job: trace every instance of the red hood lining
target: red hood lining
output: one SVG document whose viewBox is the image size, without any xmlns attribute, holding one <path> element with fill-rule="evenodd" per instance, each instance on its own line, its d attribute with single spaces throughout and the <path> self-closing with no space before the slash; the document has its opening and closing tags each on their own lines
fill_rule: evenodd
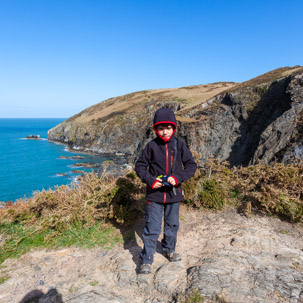
<svg viewBox="0 0 303 303">
<path fill-rule="evenodd" d="M 170 121 L 162 121 L 155 123 L 153 126 L 153 128 L 154 130 L 163 141 L 168 142 L 174 134 L 177 128 L 176 124 L 174 122 Z M 174 126 L 174 130 L 172 134 L 169 138 L 164 138 L 160 135 L 156 129 L 156 127 L 155 126 L 159 124 L 172 124 Z"/>
</svg>

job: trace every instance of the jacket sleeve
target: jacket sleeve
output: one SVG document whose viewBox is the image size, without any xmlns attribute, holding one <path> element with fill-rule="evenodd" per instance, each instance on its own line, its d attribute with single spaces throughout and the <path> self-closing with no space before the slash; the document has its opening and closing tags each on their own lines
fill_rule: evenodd
<svg viewBox="0 0 303 303">
<path fill-rule="evenodd" d="M 177 142 L 181 145 L 180 154 L 181 152 L 181 160 L 184 167 L 184 169 L 179 170 L 174 173 L 173 176 L 177 181 L 177 184 L 186 181 L 191 177 L 193 176 L 197 168 L 197 165 L 190 151 L 187 147 L 184 142 L 180 141 Z"/>
<path fill-rule="evenodd" d="M 141 153 L 135 165 L 135 170 L 137 174 L 142 181 L 142 182 L 146 184 L 150 187 L 153 188 L 154 184 L 157 182 L 156 177 L 152 176 L 148 170 L 148 167 L 150 163 L 151 153 L 148 144 L 143 151 Z"/>
</svg>

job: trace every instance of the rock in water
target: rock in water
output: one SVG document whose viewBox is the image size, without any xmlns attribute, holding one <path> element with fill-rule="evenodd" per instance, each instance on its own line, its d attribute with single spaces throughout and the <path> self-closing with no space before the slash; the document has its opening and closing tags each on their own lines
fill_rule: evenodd
<svg viewBox="0 0 303 303">
<path fill-rule="evenodd" d="M 40 140 L 40 138 L 41 140 L 40 135 L 31 135 L 24 137 L 27 139 L 33 139 Z"/>
<path fill-rule="evenodd" d="M 76 167 L 81 167 L 92 168 L 96 168 L 100 166 L 99 164 L 92 162 L 84 162 L 80 163 L 76 163 L 71 166 Z"/>
</svg>

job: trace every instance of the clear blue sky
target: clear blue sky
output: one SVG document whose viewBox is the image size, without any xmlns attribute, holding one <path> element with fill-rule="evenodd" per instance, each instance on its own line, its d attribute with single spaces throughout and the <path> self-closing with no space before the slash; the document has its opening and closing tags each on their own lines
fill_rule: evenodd
<svg viewBox="0 0 303 303">
<path fill-rule="evenodd" d="M 276 68 L 286 66 L 302 65 L 303 43 L 302 26 L 303 0 L 236 1 L 202 0 L 171 1 L 167 0 L 81 0 L 0 0 L 0 117 L 69 117 L 90 106 L 108 98 L 140 90 L 203 84 L 220 81 L 244 81 Z"/>
</svg>

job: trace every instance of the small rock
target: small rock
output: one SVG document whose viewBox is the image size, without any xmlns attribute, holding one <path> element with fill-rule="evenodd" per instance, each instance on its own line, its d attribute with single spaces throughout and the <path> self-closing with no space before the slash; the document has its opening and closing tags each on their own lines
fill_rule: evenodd
<svg viewBox="0 0 303 303">
<path fill-rule="evenodd" d="M 31 135 L 24 137 L 27 139 L 31 139 L 40 140 L 40 138 L 41 140 L 40 135 Z"/>
<path fill-rule="evenodd" d="M 77 174 L 85 174 L 85 172 L 81 170 L 72 170 L 72 173 Z"/>
<path fill-rule="evenodd" d="M 100 166 L 99 164 L 91 162 L 84 162 L 80 163 L 77 163 L 73 164 L 73 167 L 81 167 L 92 168 L 96 168 Z"/>
<path fill-rule="evenodd" d="M 79 156 L 75 155 L 77 156 L 73 156 L 70 158 L 75 159 L 84 159 L 84 157 L 83 156 Z"/>
<path fill-rule="evenodd" d="M 63 173 L 57 173 L 57 176 L 67 176 L 67 174 Z"/>
</svg>

